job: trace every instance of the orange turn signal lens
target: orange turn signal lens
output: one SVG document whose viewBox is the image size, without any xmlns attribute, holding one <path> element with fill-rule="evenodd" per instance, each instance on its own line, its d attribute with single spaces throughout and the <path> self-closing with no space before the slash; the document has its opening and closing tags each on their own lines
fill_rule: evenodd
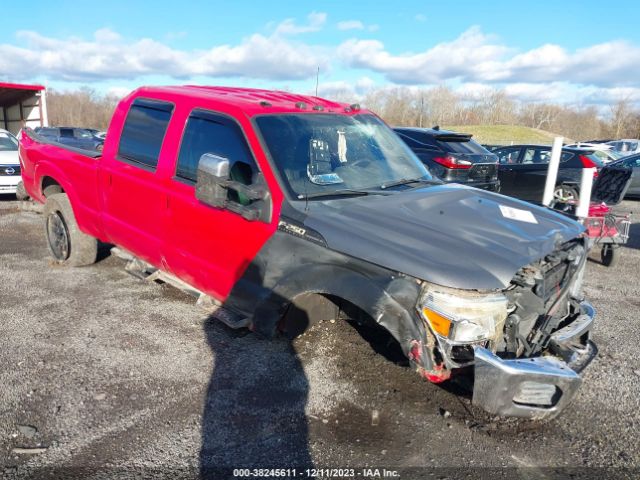
<svg viewBox="0 0 640 480">
<path fill-rule="evenodd" d="M 444 337 L 448 337 L 450 332 L 451 326 L 451 320 L 450 320 L 438 313 L 423 306 L 423 313 L 425 317 L 429 322 L 433 330 Z"/>
</svg>

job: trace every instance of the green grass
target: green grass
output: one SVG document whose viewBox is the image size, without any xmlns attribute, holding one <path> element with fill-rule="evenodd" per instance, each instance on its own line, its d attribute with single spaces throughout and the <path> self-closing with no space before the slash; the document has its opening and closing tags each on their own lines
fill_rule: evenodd
<svg viewBox="0 0 640 480">
<path fill-rule="evenodd" d="M 487 144 L 507 145 L 512 144 L 530 143 L 535 144 L 551 144 L 556 135 L 550 132 L 543 130 L 521 126 L 511 125 L 468 125 L 464 126 L 451 126 L 441 127 L 444 129 L 473 134 L 473 138 L 480 143 Z M 573 140 L 565 138 L 564 142 L 569 144 Z"/>
</svg>

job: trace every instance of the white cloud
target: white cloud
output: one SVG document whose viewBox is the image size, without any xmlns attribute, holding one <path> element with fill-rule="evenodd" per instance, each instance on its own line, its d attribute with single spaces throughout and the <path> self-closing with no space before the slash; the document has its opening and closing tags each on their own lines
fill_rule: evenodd
<svg viewBox="0 0 640 480">
<path fill-rule="evenodd" d="M 363 23 L 361 21 L 357 20 L 349 20 L 345 21 L 341 21 L 337 23 L 337 27 L 338 29 L 343 31 L 352 30 L 363 30 L 365 27 Z"/>
<path fill-rule="evenodd" d="M 0 78 L 12 81 L 42 81 L 123 84 L 136 84 L 133 80 L 146 77 L 184 80 L 198 78 L 261 79 L 268 86 L 315 78 L 318 65 L 325 76 L 330 71 L 332 81 L 320 82 L 320 92 L 339 92 L 357 97 L 375 86 L 404 85 L 412 88 L 445 84 L 454 85 L 457 91 L 476 96 L 493 88 L 504 88 L 507 95 L 525 101 L 547 101 L 592 104 L 610 103 L 625 97 L 640 103 L 640 46 L 621 40 L 602 43 L 571 51 L 556 44 L 544 44 L 525 51 L 518 51 L 495 36 L 484 32 L 478 27 L 472 27 L 452 40 L 438 43 L 413 51 L 393 52 L 372 34 L 367 38 L 354 38 L 335 45 L 327 38 L 322 45 L 303 42 L 304 34 L 322 30 L 327 25 L 326 13 L 313 12 L 302 22 L 291 18 L 266 26 L 262 33 L 254 33 L 235 43 L 208 45 L 198 49 L 173 48 L 171 39 L 181 37 L 181 33 L 168 33 L 162 40 L 147 38 L 127 39 L 107 27 L 98 30 L 89 38 L 57 38 L 45 36 L 33 31 L 19 31 L 13 43 L 0 44 Z M 378 28 L 353 19 L 336 23 L 337 27 L 364 35 Z M 351 69 L 358 69 L 361 76 L 355 83 L 340 78 L 353 78 Z M 378 85 L 367 75 L 384 79 Z"/>
<path fill-rule="evenodd" d="M 496 59 L 503 57 L 510 49 L 495 42 L 493 36 L 483 34 L 478 27 L 472 27 L 452 42 L 441 43 L 421 53 L 409 53 L 398 55 L 393 55 L 386 51 L 383 43 L 377 40 L 348 40 L 338 47 L 338 54 L 348 66 L 368 69 L 385 74 L 388 79 L 394 82 L 405 84 L 438 83 L 454 78 L 479 75 L 485 70 L 491 70 Z"/>
<path fill-rule="evenodd" d="M 186 78 L 197 76 L 243 77 L 280 80 L 285 79 L 291 80 L 308 78 L 314 76 L 318 65 L 323 70 L 328 70 L 328 63 L 322 49 L 287 39 L 284 34 L 300 33 L 303 29 L 316 28 L 325 21 L 323 14 L 311 14 L 307 26 L 297 26 L 286 21 L 280 24 L 272 35 L 253 34 L 235 45 L 218 45 L 208 49 L 190 51 L 175 49 L 153 39 L 145 38 L 128 42 L 115 32 L 107 29 L 101 29 L 95 32 L 93 39 L 85 40 L 74 37 L 63 39 L 49 38 L 32 31 L 19 31 L 17 36 L 20 46 L 0 44 L 0 76 L 18 80 L 42 76 L 59 80 L 92 81 L 104 79 L 131 79 L 149 75 L 163 75 L 175 78 Z"/>
<path fill-rule="evenodd" d="M 478 26 L 469 29 L 452 41 L 439 43 L 423 51 L 393 54 L 387 50 L 382 42 L 377 40 L 348 40 L 338 47 L 339 54 L 344 63 L 351 67 L 367 69 L 384 74 L 390 81 L 403 84 L 439 83 L 451 80 L 459 80 L 463 82 L 511 83 L 545 83 L 562 81 L 580 84 L 603 86 L 634 86 L 640 74 L 640 47 L 623 41 L 617 41 L 598 44 L 571 52 L 558 45 L 548 44 L 523 52 L 517 52 L 512 48 L 499 42 L 496 36 L 484 34 Z"/>
<path fill-rule="evenodd" d="M 294 19 L 289 18 L 277 25 L 275 33 L 279 35 L 292 35 L 320 31 L 326 22 L 327 14 L 320 12 L 313 12 L 307 16 L 308 23 L 304 25 L 297 25 Z"/>
</svg>

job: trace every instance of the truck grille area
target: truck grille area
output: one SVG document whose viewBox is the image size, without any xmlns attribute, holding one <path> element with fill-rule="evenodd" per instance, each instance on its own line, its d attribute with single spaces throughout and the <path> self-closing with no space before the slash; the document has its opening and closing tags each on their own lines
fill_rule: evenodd
<svg viewBox="0 0 640 480">
<path fill-rule="evenodd" d="M 586 250 L 581 239 L 564 244 L 552 253 L 540 260 L 524 267 L 518 271 L 505 294 L 509 300 L 509 315 L 506 320 L 503 340 L 497 344 L 497 354 L 510 358 L 535 355 L 548 346 L 551 334 L 571 321 L 579 309 L 577 301 L 569 295 L 570 290 L 575 290 L 574 284 L 580 277 L 579 273 L 586 261 Z"/>
<path fill-rule="evenodd" d="M 20 176 L 21 174 L 20 165 L 0 165 L 0 176 Z"/>
</svg>

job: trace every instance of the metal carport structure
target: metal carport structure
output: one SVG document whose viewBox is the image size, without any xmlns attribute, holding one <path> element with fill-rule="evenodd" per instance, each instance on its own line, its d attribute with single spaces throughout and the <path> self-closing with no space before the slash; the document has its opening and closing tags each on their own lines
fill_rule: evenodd
<svg viewBox="0 0 640 480">
<path fill-rule="evenodd" d="M 0 82 L 0 127 L 16 134 L 24 127 L 29 127 L 34 128 L 38 126 L 48 126 L 48 121 L 46 103 L 46 91 L 44 86 L 40 85 L 32 85 L 8 83 L 4 83 Z"/>
</svg>

